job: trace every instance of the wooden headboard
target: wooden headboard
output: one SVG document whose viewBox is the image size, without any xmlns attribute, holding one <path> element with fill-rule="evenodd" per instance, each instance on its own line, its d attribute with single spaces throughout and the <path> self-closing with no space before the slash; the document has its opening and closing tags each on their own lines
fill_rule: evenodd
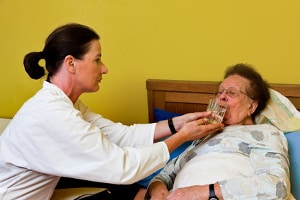
<svg viewBox="0 0 300 200">
<path fill-rule="evenodd" d="M 154 122 L 155 120 L 153 109 L 158 108 L 172 112 L 182 114 L 190 112 L 201 111 L 206 110 L 207 104 L 210 98 L 214 97 L 214 93 L 215 93 L 218 87 L 219 82 L 207 81 L 190 81 L 174 80 L 170 80 L 148 79 L 146 83 L 148 102 L 148 112 L 149 122 Z M 298 110 L 300 110 L 300 84 L 270 84 L 271 88 L 272 88 L 289 98 L 291 102 L 295 105 Z"/>
</svg>

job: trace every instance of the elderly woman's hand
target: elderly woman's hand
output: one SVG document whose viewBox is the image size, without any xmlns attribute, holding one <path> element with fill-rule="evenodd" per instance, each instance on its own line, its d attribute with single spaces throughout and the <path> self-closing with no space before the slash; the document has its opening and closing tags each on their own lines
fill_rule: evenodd
<svg viewBox="0 0 300 200">
<path fill-rule="evenodd" d="M 205 200 L 209 199 L 209 185 L 192 185 L 194 186 L 182 187 L 184 188 L 179 188 L 173 191 L 168 194 L 166 200 Z M 223 200 L 223 196 L 222 195 L 221 190 L 218 183 L 216 183 L 214 187 L 215 187 L 215 193 L 219 200 Z"/>
<path fill-rule="evenodd" d="M 167 188 L 166 187 L 162 182 L 158 181 L 152 183 L 151 184 L 148 189 L 149 191 L 149 195 L 151 200 L 166 200 L 166 198 L 168 194 L 169 193 Z"/>
<path fill-rule="evenodd" d="M 167 200 L 207 200 L 209 196 L 208 193 L 208 186 L 207 186 L 193 185 L 195 186 L 191 186 L 177 189 L 174 191 L 170 192 L 166 199 Z"/>
</svg>

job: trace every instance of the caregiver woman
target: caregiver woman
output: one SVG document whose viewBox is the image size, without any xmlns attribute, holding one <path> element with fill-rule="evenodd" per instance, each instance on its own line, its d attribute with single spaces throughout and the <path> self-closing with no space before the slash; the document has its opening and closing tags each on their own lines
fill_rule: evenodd
<svg viewBox="0 0 300 200">
<path fill-rule="evenodd" d="M 101 47 L 98 34 L 88 27 L 80 24 L 66 24 L 53 31 L 47 38 L 44 49 L 40 52 L 32 52 L 26 55 L 24 59 L 25 70 L 32 79 L 40 79 L 47 74 L 47 79 L 39 91 L 21 107 L 1 136 L 0 145 L 0 199 L 50 199 L 56 185 L 61 177 L 67 177 L 92 181 L 116 184 L 131 184 L 147 176 L 165 165 L 169 158 L 169 153 L 186 141 L 195 140 L 222 128 L 223 124 L 204 125 L 206 116 L 210 113 L 192 113 L 173 118 L 173 126 L 178 132 L 162 142 L 152 143 L 156 140 L 172 134 L 167 121 L 150 124 L 137 124 L 130 126 L 126 126 L 119 123 L 115 123 L 89 110 L 79 99 L 80 95 L 86 92 L 95 92 L 99 90 L 99 85 L 102 79 L 102 75 L 108 72 L 107 68 L 101 60 Z M 45 60 L 46 74 L 44 68 L 38 64 L 41 59 Z"/>
</svg>

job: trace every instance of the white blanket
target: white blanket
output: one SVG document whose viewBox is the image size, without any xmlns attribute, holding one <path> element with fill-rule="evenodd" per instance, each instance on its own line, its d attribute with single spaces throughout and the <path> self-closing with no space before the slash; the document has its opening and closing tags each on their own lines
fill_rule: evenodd
<svg viewBox="0 0 300 200">
<path fill-rule="evenodd" d="M 254 173 L 254 171 L 250 164 L 248 159 L 244 156 L 236 154 L 227 154 L 215 152 L 197 156 L 187 163 L 182 170 L 178 173 L 174 183 L 173 189 L 175 189 L 195 185 L 203 185 L 216 182 L 223 180 L 234 178 L 242 176 L 252 176 Z M 222 168 L 219 167 L 222 166 Z"/>
</svg>

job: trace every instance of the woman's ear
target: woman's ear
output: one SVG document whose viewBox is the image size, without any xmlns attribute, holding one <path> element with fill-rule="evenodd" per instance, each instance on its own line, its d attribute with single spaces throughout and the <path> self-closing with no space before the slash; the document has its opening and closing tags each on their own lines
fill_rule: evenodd
<svg viewBox="0 0 300 200">
<path fill-rule="evenodd" d="M 76 70 L 75 59 L 73 56 L 69 55 L 67 55 L 64 60 L 64 63 L 68 71 L 72 73 L 75 73 Z"/>
<path fill-rule="evenodd" d="M 250 115 L 252 115 L 255 111 L 258 105 L 258 101 L 254 100 L 253 99 L 251 103 L 250 103 L 248 108 L 249 108 Z"/>
</svg>

